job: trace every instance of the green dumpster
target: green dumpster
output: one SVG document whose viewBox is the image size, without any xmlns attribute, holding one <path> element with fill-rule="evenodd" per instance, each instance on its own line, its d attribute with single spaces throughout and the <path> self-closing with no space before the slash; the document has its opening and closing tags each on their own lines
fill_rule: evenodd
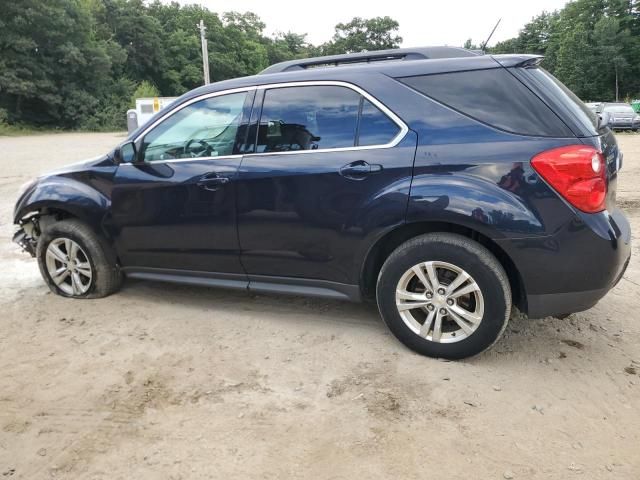
<svg viewBox="0 0 640 480">
<path fill-rule="evenodd" d="M 634 110 L 636 113 L 640 113 L 640 100 L 635 100 L 631 102 L 631 105 Z"/>
</svg>

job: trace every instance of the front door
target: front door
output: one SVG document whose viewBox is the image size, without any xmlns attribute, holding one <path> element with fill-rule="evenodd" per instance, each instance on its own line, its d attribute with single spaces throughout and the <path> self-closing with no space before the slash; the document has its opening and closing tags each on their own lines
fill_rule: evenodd
<svg viewBox="0 0 640 480">
<path fill-rule="evenodd" d="M 396 186 L 404 183 L 408 191 L 417 139 L 396 116 L 363 92 L 338 82 L 322 85 L 265 87 L 255 152 L 244 155 L 237 182 L 238 204 L 238 225 L 242 262 L 249 276 L 297 277 L 348 284 L 357 284 L 358 257 L 365 239 L 379 230 L 403 223 L 407 204 L 407 195 L 398 194 Z"/>
<path fill-rule="evenodd" d="M 122 163 L 117 169 L 112 196 L 113 226 L 117 249 L 122 265 L 126 267 L 244 274 L 239 259 L 236 217 L 236 179 L 241 156 L 238 152 L 238 139 L 246 129 L 245 125 L 254 95 L 252 90 L 220 95 L 208 96 L 175 109 L 137 141 L 138 153 L 135 163 Z"/>
</svg>

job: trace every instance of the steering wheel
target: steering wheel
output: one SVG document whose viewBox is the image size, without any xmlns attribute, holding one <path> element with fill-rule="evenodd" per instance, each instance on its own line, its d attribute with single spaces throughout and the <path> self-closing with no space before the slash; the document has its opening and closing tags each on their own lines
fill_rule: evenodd
<svg viewBox="0 0 640 480">
<path fill-rule="evenodd" d="M 212 153 L 213 149 L 210 144 L 203 140 L 194 138 L 189 140 L 185 145 L 184 149 L 184 153 L 189 155 L 193 158 L 203 157 L 204 156 L 208 156 Z M 189 148 L 194 144 L 199 144 L 203 147 L 201 149 L 193 151 Z"/>
</svg>

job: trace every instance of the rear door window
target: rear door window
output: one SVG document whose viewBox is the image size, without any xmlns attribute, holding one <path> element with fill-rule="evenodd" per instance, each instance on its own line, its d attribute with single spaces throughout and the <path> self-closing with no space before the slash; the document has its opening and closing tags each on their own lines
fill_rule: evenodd
<svg viewBox="0 0 640 480">
<path fill-rule="evenodd" d="M 553 111 L 521 82 L 504 68 L 457 72 L 409 77 L 398 79 L 423 94 L 459 112 L 498 129 L 512 133 L 533 136 L 558 137 L 572 137 L 572 133 Z"/>
<path fill-rule="evenodd" d="M 360 94 L 346 87 L 334 86 L 304 86 L 300 87 L 286 87 L 266 90 L 258 135 L 257 153 L 263 153 L 353 147 L 355 143 L 360 99 Z"/>
<path fill-rule="evenodd" d="M 358 135 L 357 146 L 367 146 L 384 145 L 390 143 L 399 133 L 400 127 L 383 112 L 367 99 L 363 98 Z"/>
<path fill-rule="evenodd" d="M 331 149 L 364 146 L 387 146 L 400 134 L 401 127 L 377 106 L 358 92 L 348 87 L 329 85 L 311 85 L 266 89 L 259 126 L 256 153 L 263 153 Z"/>
</svg>

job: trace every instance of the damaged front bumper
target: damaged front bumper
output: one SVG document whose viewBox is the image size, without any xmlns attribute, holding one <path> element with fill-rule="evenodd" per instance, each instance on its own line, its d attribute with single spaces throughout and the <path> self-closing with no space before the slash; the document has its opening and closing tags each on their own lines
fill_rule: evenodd
<svg viewBox="0 0 640 480">
<path fill-rule="evenodd" d="M 39 234 L 38 216 L 30 216 L 19 221 L 20 228 L 15 233 L 13 237 L 13 242 L 17 243 L 23 250 L 29 253 L 34 258 L 36 255 L 37 242 Z"/>
</svg>

